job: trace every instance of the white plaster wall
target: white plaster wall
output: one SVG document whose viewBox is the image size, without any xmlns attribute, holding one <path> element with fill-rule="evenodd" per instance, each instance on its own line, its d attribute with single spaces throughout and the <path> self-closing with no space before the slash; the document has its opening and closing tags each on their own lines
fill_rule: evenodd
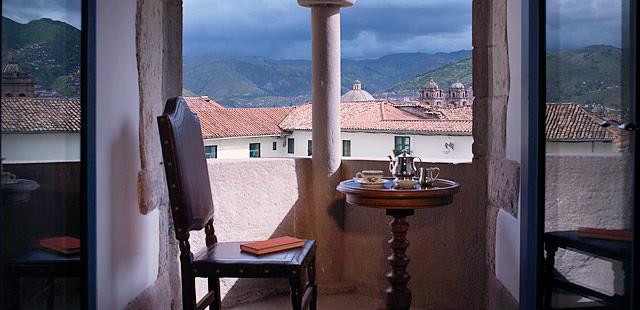
<svg viewBox="0 0 640 310">
<path fill-rule="evenodd" d="M 618 149 L 615 144 L 608 142 L 546 142 L 545 149 L 546 153 L 573 154 L 604 153 L 611 153 L 618 152 Z"/>
<path fill-rule="evenodd" d="M 507 5 L 507 33 L 510 74 L 510 88 L 507 111 L 506 150 L 506 158 L 521 163 L 521 136 L 522 130 L 521 126 L 522 96 L 522 85 L 526 82 L 522 77 L 522 53 L 521 0 L 508 0 Z M 520 206 L 518 206 L 518 218 L 500 209 L 496 222 L 495 259 L 496 278 L 500 281 L 516 300 L 519 300 L 519 256 L 520 248 L 519 244 L 520 234 Z"/>
<path fill-rule="evenodd" d="M 249 158 L 249 143 L 260 143 L 261 149 L 261 157 L 281 157 L 286 156 L 287 150 L 285 143 L 286 143 L 286 138 L 274 137 L 241 137 L 239 138 L 205 139 L 204 142 L 205 146 L 210 146 L 217 145 L 218 159 L 238 159 Z M 277 142 L 277 149 L 274 151 L 272 146 L 273 142 Z"/>
<path fill-rule="evenodd" d="M 5 163 L 9 162 L 23 162 L 27 161 L 42 162 L 71 161 L 76 161 L 80 160 L 80 133 L 43 133 L 41 134 L 2 134 L 2 157 L 5 158 Z"/>
<path fill-rule="evenodd" d="M 348 132 L 343 131 L 341 135 L 343 140 L 351 140 L 351 158 L 358 159 L 384 160 L 391 154 L 394 147 L 394 136 L 409 136 L 411 141 L 411 147 L 415 155 L 419 156 L 424 162 L 447 162 L 452 163 L 467 162 L 471 162 L 472 158 L 472 153 L 471 148 L 473 141 L 472 136 L 444 136 L 434 135 L 430 136 L 407 134 L 373 133 Z M 308 140 L 311 140 L 311 131 L 294 131 L 290 137 L 295 139 L 295 156 L 307 156 L 307 146 Z M 447 153 L 444 152 L 445 148 L 445 143 L 454 142 L 454 149 Z"/>
<path fill-rule="evenodd" d="M 109 1 L 97 1 L 97 74 L 96 78 L 97 118 L 96 154 L 97 158 L 96 192 L 97 212 L 97 309 L 121 309 L 131 300 L 153 283 L 157 276 L 159 249 L 159 219 L 157 210 L 145 215 L 141 215 L 138 208 L 137 185 L 137 174 L 140 169 L 138 131 L 139 113 L 135 42 L 135 26 L 136 0 L 113 0 Z"/>
</svg>

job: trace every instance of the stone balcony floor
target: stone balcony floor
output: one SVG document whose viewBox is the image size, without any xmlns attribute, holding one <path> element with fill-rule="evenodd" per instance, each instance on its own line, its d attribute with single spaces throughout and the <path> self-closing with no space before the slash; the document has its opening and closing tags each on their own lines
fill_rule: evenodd
<svg viewBox="0 0 640 310">
<path fill-rule="evenodd" d="M 367 296 L 350 293 L 349 294 L 329 295 L 320 295 L 318 301 L 318 310 L 342 310 L 346 309 L 353 310 L 359 309 L 368 310 L 383 309 L 383 300 Z M 252 303 L 245 304 L 231 308 L 233 310 L 276 310 L 291 309 L 290 300 L 288 295 L 283 295 Z M 411 306 L 412 310 L 418 310 L 425 309 Z"/>
</svg>

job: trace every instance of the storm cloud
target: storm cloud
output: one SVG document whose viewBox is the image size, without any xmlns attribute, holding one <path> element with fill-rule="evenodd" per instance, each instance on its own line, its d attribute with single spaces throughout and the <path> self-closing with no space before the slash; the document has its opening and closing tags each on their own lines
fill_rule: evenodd
<svg viewBox="0 0 640 310">
<path fill-rule="evenodd" d="M 244 0 L 222 1 L 198 0 L 185 0 L 184 5 L 184 50 L 186 55 L 212 53 L 231 55 L 258 55 L 273 58 L 297 58 L 308 59 L 310 55 L 310 9 L 298 6 L 296 0 L 274 0 L 266 1 Z M 427 52 L 452 51 L 471 48 L 471 0 L 438 0 L 434 1 L 408 0 L 385 1 L 379 0 L 360 0 L 354 7 L 342 9 L 342 24 L 343 56 L 349 58 L 370 58 L 398 52 Z"/>
</svg>

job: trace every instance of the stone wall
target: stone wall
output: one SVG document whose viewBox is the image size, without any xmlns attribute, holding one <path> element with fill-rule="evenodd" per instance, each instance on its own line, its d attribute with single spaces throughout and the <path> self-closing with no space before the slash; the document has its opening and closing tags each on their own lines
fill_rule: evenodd
<svg viewBox="0 0 640 310">
<path fill-rule="evenodd" d="M 631 227 L 633 197 L 627 193 L 633 192 L 632 175 L 632 158 L 626 154 L 556 155 L 546 155 L 545 215 L 545 231 L 574 230 L 581 226 L 618 229 Z M 565 277 L 577 283 L 581 283 L 606 294 L 622 293 L 622 276 L 621 265 L 596 259 L 569 251 L 559 250 L 556 256 L 556 269 Z"/>
<path fill-rule="evenodd" d="M 473 86 L 475 99 L 473 113 L 474 161 L 485 185 L 486 200 L 481 200 L 485 203 L 486 263 L 487 272 L 486 281 L 486 309 L 504 309 L 517 308 L 517 302 L 496 277 L 495 255 L 497 219 L 499 210 L 503 210 L 513 215 L 517 214 L 520 175 L 519 164 L 506 156 L 507 108 L 510 92 L 510 74 L 507 38 L 507 0 L 473 0 L 472 38 L 473 50 Z"/>
</svg>

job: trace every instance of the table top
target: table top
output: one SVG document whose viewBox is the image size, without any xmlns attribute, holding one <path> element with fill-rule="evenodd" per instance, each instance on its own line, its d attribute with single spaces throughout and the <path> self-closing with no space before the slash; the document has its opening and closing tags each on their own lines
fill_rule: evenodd
<svg viewBox="0 0 640 310">
<path fill-rule="evenodd" d="M 347 202 L 351 205 L 374 208 L 389 209 L 411 209 L 435 207 L 447 205 L 453 201 L 453 196 L 461 190 L 461 185 L 454 181 L 443 179 L 438 179 L 434 182 L 433 186 L 424 188 L 419 185 L 414 189 L 405 189 L 397 188 L 395 183 L 392 179 L 387 178 L 383 188 L 370 188 L 361 186 L 357 181 L 353 179 L 343 181 L 337 186 L 337 190 L 345 194 Z"/>
</svg>

